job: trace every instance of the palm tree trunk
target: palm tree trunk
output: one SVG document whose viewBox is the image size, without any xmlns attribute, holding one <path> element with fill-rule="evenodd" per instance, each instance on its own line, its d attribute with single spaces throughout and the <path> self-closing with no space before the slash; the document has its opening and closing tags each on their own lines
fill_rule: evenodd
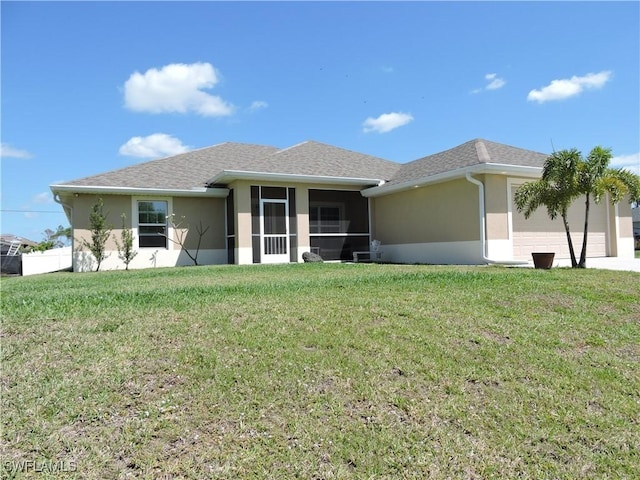
<svg viewBox="0 0 640 480">
<path fill-rule="evenodd" d="M 589 193 L 587 193 L 585 203 L 585 216 L 583 237 L 582 248 L 580 259 L 578 266 L 578 268 L 586 268 L 587 239 L 588 237 L 588 221 L 590 205 L 589 197 Z"/>
<path fill-rule="evenodd" d="M 572 268 L 576 268 L 578 265 L 576 258 L 574 249 L 571 237 L 569 223 L 568 224 L 567 213 L 565 209 L 561 214 L 563 221 L 566 233 L 570 254 L 571 258 Z"/>
</svg>

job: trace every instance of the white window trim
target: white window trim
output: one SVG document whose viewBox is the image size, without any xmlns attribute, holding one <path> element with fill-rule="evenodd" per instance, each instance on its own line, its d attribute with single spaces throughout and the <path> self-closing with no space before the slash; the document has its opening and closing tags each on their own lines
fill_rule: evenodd
<svg viewBox="0 0 640 480">
<path fill-rule="evenodd" d="M 174 230 L 167 218 L 167 245 L 165 248 L 159 247 L 139 247 L 139 237 L 138 233 L 139 225 L 139 220 L 138 201 L 162 201 L 167 202 L 167 215 L 170 216 L 173 214 L 173 206 L 172 197 L 140 196 L 132 196 L 132 229 L 134 237 L 135 250 L 151 250 L 155 249 L 170 250 L 174 250 L 174 242 L 169 239 L 174 238 Z"/>
<path fill-rule="evenodd" d="M 341 222 L 343 222 L 345 205 L 341 202 L 314 202 L 313 208 L 309 203 L 309 225 L 310 231 L 312 226 L 311 215 L 311 210 L 314 208 L 330 207 L 334 208 L 338 208 L 339 212 L 338 229 L 342 228 L 341 227 Z M 310 233 L 311 236 L 316 236 L 331 235 L 342 236 L 346 234 L 339 231 L 337 232 L 315 233 Z M 321 229 L 322 225 L 321 221 L 319 219 L 317 227 Z"/>
</svg>

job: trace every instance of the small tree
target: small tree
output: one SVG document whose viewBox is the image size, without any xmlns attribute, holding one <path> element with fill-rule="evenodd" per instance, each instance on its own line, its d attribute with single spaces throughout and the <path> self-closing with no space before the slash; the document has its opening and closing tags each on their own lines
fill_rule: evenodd
<svg viewBox="0 0 640 480">
<path fill-rule="evenodd" d="M 42 252 L 56 248 L 56 242 L 52 240 L 43 240 L 43 241 L 34 246 L 29 248 L 28 251 L 38 252 Z"/>
<path fill-rule="evenodd" d="M 586 262 L 589 212 L 591 198 L 598 204 L 606 193 L 612 203 L 618 203 L 625 195 L 629 195 L 629 202 L 638 202 L 640 195 L 640 177 L 626 170 L 609 168 L 611 157 L 611 150 L 596 146 L 585 160 L 577 149 L 565 150 L 553 153 L 545 162 L 541 179 L 526 183 L 517 190 L 515 196 L 516 208 L 528 218 L 540 206 L 546 206 L 549 217 L 554 220 L 560 214 L 565 228 L 573 268 L 586 268 Z M 570 206 L 577 198 L 585 195 L 585 212 L 582 248 L 579 262 L 576 258 L 571 236 L 567 214 Z"/>
<path fill-rule="evenodd" d="M 106 243 L 113 229 L 107 225 L 106 216 L 103 211 L 103 202 L 102 198 L 98 198 L 97 202 L 93 206 L 89 218 L 91 237 L 91 241 L 82 238 L 81 245 L 87 248 L 93 255 L 97 262 L 97 266 L 96 271 L 98 271 L 103 260 L 107 257 L 106 250 Z"/>
<path fill-rule="evenodd" d="M 122 219 L 121 242 L 115 239 L 118 250 L 119 257 L 125 264 L 125 270 L 128 270 L 128 266 L 138 253 L 137 251 L 133 249 L 134 237 L 131 229 L 126 227 L 126 214 L 122 212 L 121 217 Z"/>
<path fill-rule="evenodd" d="M 175 231 L 176 239 L 171 238 L 167 236 L 168 240 L 179 245 L 182 249 L 193 262 L 196 267 L 198 265 L 197 260 L 202 238 L 210 228 L 210 226 L 203 228 L 202 222 L 201 220 L 196 228 L 196 232 L 198 236 L 197 247 L 193 256 L 185 246 L 186 235 L 190 230 L 190 225 L 186 221 L 186 217 L 182 216 L 180 221 L 176 224 L 175 219 L 175 213 L 167 217 L 174 231 Z"/>
</svg>

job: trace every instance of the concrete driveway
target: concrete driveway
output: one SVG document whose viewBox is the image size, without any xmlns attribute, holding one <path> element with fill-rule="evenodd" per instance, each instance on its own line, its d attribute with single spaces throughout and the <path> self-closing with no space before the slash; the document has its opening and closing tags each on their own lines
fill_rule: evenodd
<svg viewBox="0 0 640 480">
<path fill-rule="evenodd" d="M 587 268 L 615 270 L 640 272 L 640 259 L 634 258 L 604 257 L 594 257 L 592 258 L 587 258 L 586 264 Z M 571 267 L 571 259 L 555 259 L 553 265 L 555 267 Z"/>
</svg>

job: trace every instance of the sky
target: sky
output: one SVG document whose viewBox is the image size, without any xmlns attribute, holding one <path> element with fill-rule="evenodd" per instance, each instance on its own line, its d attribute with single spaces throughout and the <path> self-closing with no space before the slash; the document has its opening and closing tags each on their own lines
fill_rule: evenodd
<svg viewBox="0 0 640 480">
<path fill-rule="evenodd" d="M 43 241 L 45 230 L 70 225 L 48 186 L 227 141 L 286 147 L 312 140 L 403 163 L 445 150 L 476 138 L 480 138 L 545 153 L 575 147 L 586 155 L 596 144 L 613 149 L 613 165 L 640 172 L 640 2 L 90 2 L 1 2 L 1 232 Z"/>
</svg>

